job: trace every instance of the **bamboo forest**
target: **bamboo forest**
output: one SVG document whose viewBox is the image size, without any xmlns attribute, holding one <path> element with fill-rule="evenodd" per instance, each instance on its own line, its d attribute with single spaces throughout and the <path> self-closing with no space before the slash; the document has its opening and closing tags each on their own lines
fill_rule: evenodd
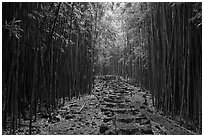
<svg viewBox="0 0 204 137">
<path fill-rule="evenodd" d="M 127 135 L 202 135 L 202 2 L 2 2 L 2 131 L 2 135 Z"/>
</svg>

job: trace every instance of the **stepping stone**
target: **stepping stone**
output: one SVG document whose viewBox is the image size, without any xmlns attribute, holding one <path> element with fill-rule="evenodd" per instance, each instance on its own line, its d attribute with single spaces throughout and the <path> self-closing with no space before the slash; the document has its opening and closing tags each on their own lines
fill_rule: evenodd
<svg viewBox="0 0 204 137">
<path fill-rule="evenodd" d="M 96 100 L 97 99 L 95 95 L 91 95 L 90 97 L 89 95 L 90 100 Z"/>
<path fill-rule="evenodd" d="M 117 90 L 118 90 L 118 87 L 111 86 L 112 89 Z"/>
<path fill-rule="evenodd" d="M 160 126 L 156 124 L 155 127 L 159 130 L 161 130 Z"/>
<path fill-rule="evenodd" d="M 73 130 L 75 129 L 71 127 L 70 129 L 69 127 L 69 130 Z"/>
<path fill-rule="evenodd" d="M 117 121 L 125 123 L 129 123 L 134 122 L 135 118 L 134 116 L 125 114 L 126 115 L 117 115 L 115 116 Z"/>
<path fill-rule="evenodd" d="M 117 130 L 119 134 L 128 135 L 133 135 L 138 133 L 139 131 L 139 127 L 135 124 L 130 123 L 132 124 L 127 124 L 123 123 L 119 125 L 117 125 Z"/>
<path fill-rule="evenodd" d="M 118 106 L 120 108 L 127 108 L 128 106 L 128 104 L 123 103 L 119 103 Z"/>
<path fill-rule="evenodd" d="M 139 107 L 141 108 L 139 109 L 143 109 L 147 108 L 143 105 Z"/>
<path fill-rule="evenodd" d="M 75 118 L 75 115 L 67 115 L 65 118 L 66 120 Z"/>
<path fill-rule="evenodd" d="M 147 108 L 147 111 L 151 113 L 153 113 L 153 109 L 149 108 Z"/>
<path fill-rule="evenodd" d="M 99 87 L 95 87 L 95 91 L 93 92 L 100 92 L 102 89 L 100 86 Z"/>
<path fill-rule="evenodd" d="M 114 100 L 116 97 L 116 95 L 110 95 L 107 97 Z"/>
<path fill-rule="evenodd" d="M 19 129 L 18 128 L 18 132 L 24 132 L 23 128 Z"/>
<path fill-rule="evenodd" d="M 70 105 L 68 106 L 70 107 L 78 107 L 78 104 L 72 104 Z"/>
<path fill-rule="evenodd" d="M 137 116 L 139 117 L 135 117 L 135 120 L 140 122 L 142 119 L 148 119 L 144 116 Z"/>
<path fill-rule="evenodd" d="M 129 91 L 121 90 L 120 89 L 119 93 L 124 94 L 129 94 L 130 92 Z"/>
<path fill-rule="evenodd" d="M 85 123 L 86 126 L 90 125 L 90 124 L 87 120 Z"/>
<path fill-rule="evenodd" d="M 111 108 L 116 107 L 117 104 L 116 103 L 104 102 L 104 105 L 106 105 L 106 107 L 110 107 Z"/>
<path fill-rule="evenodd" d="M 40 118 L 45 118 L 45 119 L 49 118 L 49 115 L 47 114 L 39 114 Z"/>
<path fill-rule="evenodd" d="M 119 114 L 125 114 L 127 111 L 127 109 L 114 109 L 113 111 Z"/>
<path fill-rule="evenodd" d="M 110 94 L 110 95 L 115 96 L 117 96 L 117 93 L 113 93 L 115 92 L 111 93 Z"/>
<path fill-rule="evenodd" d="M 97 126 L 97 125 L 94 121 L 90 124 L 92 124 L 92 126 Z"/>
<path fill-rule="evenodd" d="M 109 94 L 109 91 L 104 90 L 103 93 L 104 94 Z"/>
<path fill-rule="evenodd" d="M 82 113 L 78 111 L 74 111 L 71 113 L 76 114 L 80 114 Z"/>
<path fill-rule="evenodd" d="M 139 113 L 140 112 L 138 108 L 130 108 L 130 111 L 134 113 Z"/>
<path fill-rule="evenodd" d="M 109 131 L 109 126 L 105 125 L 101 125 L 99 131 L 101 134 L 105 133 L 108 129 Z"/>
<path fill-rule="evenodd" d="M 131 102 L 130 99 L 125 99 L 125 102 Z"/>
<path fill-rule="evenodd" d="M 144 125 L 151 124 L 150 120 L 148 119 L 142 119 L 141 118 L 140 125 Z"/>
<path fill-rule="evenodd" d="M 121 100 L 125 97 L 121 96 L 117 95 L 119 96 L 116 96 L 116 99 Z"/>
<path fill-rule="evenodd" d="M 105 105 L 110 102 L 104 102 L 106 101 L 102 102 L 102 100 L 100 104 L 103 105 Z"/>
<path fill-rule="evenodd" d="M 148 104 L 146 98 L 145 100 L 146 101 L 142 104 L 145 105 L 147 106 Z"/>
<path fill-rule="evenodd" d="M 107 130 L 105 133 L 105 135 L 116 135 L 115 131 L 111 130 Z"/>
<path fill-rule="evenodd" d="M 121 100 L 123 97 L 116 94 L 111 94 L 107 97 L 114 100 L 115 99 Z"/>
<path fill-rule="evenodd" d="M 58 116 L 54 116 L 52 119 L 52 120 L 57 121 L 57 122 L 62 120 L 62 116 L 59 114 Z"/>
<path fill-rule="evenodd" d="M 129 90 L 129 87 L 120 87 L 125 90 Z"/>
<path fill-rule="evenodd" d="M 103 112 L 108 111 L 114 112 L 112 111 L 115 111 L 109 108 L 101 107 L 101 111 Z"/>
<path fill-rule="evenodd" d="M 113 117 L 106 117 L 103 119 L 104 120 L 102 121 L 106 123 L 114 119 Z"/>
<path fill-rule="evenodd" d="M 140 133 L 149 134 L 154 134 L 151 127 L 143 127 L 140 131 L 142 132 Z"/>
<path fill-rule="evenodd" d="M 117 103 L 121 103 L 125 101 L 121 100 L 118 100 L 114 99 L 104 98 L 104 101 L 108 102 Z"/>
<path fill-rule="evenodd" d="M 105 115 L 110 116 L 111 115 L 112 117 L 113 113 L 114 112 L 109 111 L 105 111 L 104 114 Z"/>
</svg>

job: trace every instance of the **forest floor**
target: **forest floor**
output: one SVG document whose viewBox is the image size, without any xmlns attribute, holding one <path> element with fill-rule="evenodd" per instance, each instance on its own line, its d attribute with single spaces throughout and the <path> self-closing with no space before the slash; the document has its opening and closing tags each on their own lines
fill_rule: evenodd
<svg viewBox="0 0 204 137">
<path fill-rule="evenodd" d="M 72 99 L 71 101 L 67 101 L 64 106 L 57 110 L 57 116 L 58 120 L 56 121 L 49 122 L 45 119 L 39 118 L 37 122 L 33 123 L 33 134 L 56 135 L 60 135 L 64 134 L 69 135 L 111 135 L 141 135 L 145 134 L 164 135 L 182 135 L 184 134 L 189 135 L 196 134 L 191 131 L 181 126 L 176 122 L 167 118 L 160 112 L 156 111 L 153 106 L 151 96 L 149 92 L 143 89 L 136 87 L 132 85 L 124 79 L 119 77 L 109 76 L 100 76 L 95 79 L 95 83 L 94 88 L 91 95 L 84 96 L 79 99 Z M 17 132 L 20 134 L 25 134 L 25 133 L 22 129 Z M 26 134 L 28 134 L 28 129 L 27 127 Z"/>
</svg>

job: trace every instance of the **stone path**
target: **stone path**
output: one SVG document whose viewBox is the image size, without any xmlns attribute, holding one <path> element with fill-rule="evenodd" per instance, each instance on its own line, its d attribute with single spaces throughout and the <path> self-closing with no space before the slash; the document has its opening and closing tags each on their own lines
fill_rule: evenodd
<svg viewBox="0 0 204 137">
<path fill-rule="evenodd" d="M 154 115 L 155 110 L 152 105 L 151 99 L 151 95 L 146 91 L 139 88 L 133 86 L 125 82 L 123 78 L 111 76 L 107 77 L 102 77 L 97 81 L 95 86 L 96 90 L 92 93 L 99 98 L 101 111 L 104 116 L 103 121 L 100 127 L 100 134 L 105 134 L 112 135 L 116 134 L 123 135 L 136 135 L 151 134 L 149 135 L 158 134 L 158 135 L 165 134 L 163 135 L 170 134 L 175 134 L 170 131 L 166 130 L 162 123 L 158 123 L 153 120 L 154 116 L 150 116 L 150 114 Z M 179 132 L 175 132 L 174 127 L 171 128 L 175 133 L 184 134 L 190 134 L 189 132 L 180 130 Z"/>
<path fill-rule="evenodd" d="M 131 99 L 132 95 L 133 96 L 137 89 L 129 84 L 125 84 L 122 80 L 114 77 L 105 77 L 100 81 L 99 79 L 98 84 L 95 85 L 96 89 L 94 93 L 99 99 L 100 97 L 100 104 L 101 112 L 104 114 L 102 126 L 101 124 L 100 129 L 100 134 L 110 134 L 108 135 L 115 134 L 125 135 L 146 134 L 154 134 L 152 130 L 151 125 L 150 119 L 149 119 L 143 114 L 139 111 L 138 106 L 139 105 L 134 105 L 134 104 Z M 104 82 L 105 80 L 105 83 L 101 83 Z M 104 89 L 99 89 L 102 88 Z"/>
<path fill-rule="evenodd" d="M 61 117 L 59 121 L 56 121 L 52 123 L 48 123 L 52 126 L 45 126 L 39 134 L 58 134 L 75 135 L 73 134 L 82 135 L 145 135 L 143 134 L 152 135 L 167 135 L 193 134 L 192 132 L 175 124 L 175 122 L 169 120 L 163 116 L 158 114 L 152 105 L 152 101 L 150 93 L 147 91 L 138 87 L 133 86 L 130 82 L 122 78 L 113 76 L 100 76 L 95 79 L 94 91 L 92 91 L 92 95 L 88 95 L 80 98 L 81 99 L 74 99 L 65 103 L 67 104 L 57 111 L 59 117 Z"/>
</svg>

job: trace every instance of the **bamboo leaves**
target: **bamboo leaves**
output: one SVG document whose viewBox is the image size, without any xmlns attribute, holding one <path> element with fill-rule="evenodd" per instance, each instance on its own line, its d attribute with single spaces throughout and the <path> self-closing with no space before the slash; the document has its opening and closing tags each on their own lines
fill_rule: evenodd
<svg viewBox="0 0 204 137">
<path fill-rule="evenodd" d="M 9 30 L 10 34 L 10 37 L 12 33 L 17 39 L 20 39 L 22 37 L 21 34 L 23 31 L 20 26 L 21 25 L 17 25 L 21 22 L 21 20 L 17 20 L 14 18 L 13 20 L 8 23 L 6 22 L 8 21 L 5 21 L 5 25 L 4 28 Z"/>
<path fill-rule="evenodd" d="M 66 99 L 70 99 L 74 97 L 78 97 L 84 94 L 90 93 L 91 87 L 93 81 L 92 54 L 92 41 L 91 32 L 92 30 L 90 21 L 92 18 L 87 10 L 91 10 L 89 4 L 91 3 L 22 3 L 15 5 L 15 3 L 3 3 L 4 7 L 3 12 L 4 16 L 3 21 L 5 22 L 11 18 L 13 18 L 13 20 L 5 25 L 3 32 L 4 37 L 3 48 L 4 50 L 3 57 L 6 62 L 3 71 L 4 74 L 9 76 L 9 79 L 4 78 L 3 102 L 4 106 L 3 114 L 5 118 L 4 124 L 5 122 L 4 128 L 7 128 L 6 124 L 10 118 L 14 118 L 10 123 L 14 135 L 16 130 L 17 120 L 17 115 L 23 113 L 25 108 L 21 104 L 27 102 L 29 106 L 27 106 L 30 111 L 29 117 L 30 121 L 30 127 L 29 134 L 32 134 L 32 129 L 33 115 L 36 119 L 37 112 L 44 109 L 46 114 L 52 119 L 51 113 L 61 105 Z M 9 37 L 9 33 L 14 34 L 19 39 L 18 43 L 13 39 Z M 20 44 L 24 44 L 21 47 L 21 52 L 19 52 L 19 47 L 15 47 Z M 9 14 L 8 8 L 12 8 L 14 12 Z M 16 51 L 18 56 L 14 55 L 10 56 L 9 54 L 15 53 Z M 8 102 L 11 95 L 13 102 Z M 11 60 L 12 64 L 6 60 Z M 21 116 L 18 118 L 20 122 Z M 25 12 L 21 12 L 22 9 Z"/>
</svg>

